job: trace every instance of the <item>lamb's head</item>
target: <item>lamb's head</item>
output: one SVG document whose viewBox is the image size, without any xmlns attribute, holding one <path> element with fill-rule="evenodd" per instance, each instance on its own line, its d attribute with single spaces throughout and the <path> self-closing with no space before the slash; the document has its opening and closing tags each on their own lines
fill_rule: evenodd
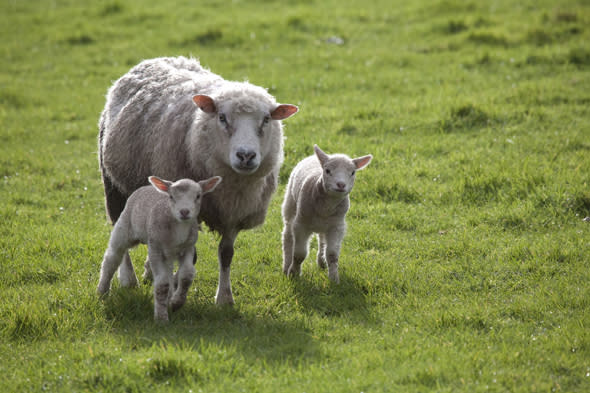
<svg viewBox="0 0 590 393">
<path fill-rule="evenodd" d="M 326 191 L 330 194 L 336 196 L 344 196 L 349 194 L 354 185 L 356 171 L 363 169 L 372 161 L 372 155 L 368 155 L 352 159 L 346 155 L 342 154 L 337 154 L 329 155 L 324 152 L 316 145 L 314 145 L 314 150 L 322 168 L 322 182 Z"/>
<path fill-rule="evenodd" d="M 215 97 L 204 95 L 196 95 L 192 99 L 200 109 L 210 116 L 208 132 L 215 132 L 216 146 L 221 150 L 222 160 L 238 174 L 249 175 L 254 174 L 266 160 L 273 160 L 282 159 L 282 134 L 280 121 L 289 117 L 299 111 L 296 106 L 288 104 L 277 104 L 272 97 L 263 89 L 245 82 L 226 82 L 224 87 L 215 92 Z"/>
<path fill-rule="evenodd" d="M 170 210 L 174 218 L 179 221 L 191 221 L 196 219 L 200 211 L 202 196 L 214 190 L 223 178 L 217 176 L 197 182 L 190 179 L 184 179 L 174 182 L 161 179 L 155 176 L 150 176 L 149 181 L 158 191 L 168 196 Z"/>
</svg>

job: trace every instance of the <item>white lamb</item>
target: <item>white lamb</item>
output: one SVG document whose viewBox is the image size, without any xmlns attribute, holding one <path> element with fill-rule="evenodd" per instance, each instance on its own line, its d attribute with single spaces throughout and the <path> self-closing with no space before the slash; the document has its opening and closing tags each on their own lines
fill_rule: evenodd
<svg viewBox="0 0 590 393">
<path fill-rule="evenodd" d="M 346 228 L 345 217 L 350 205 L 349 194 L 353 187 L 356 171 L 365 168 L 372 159 L 372 154 L 353 159 L 343 154 L 327 155 L 318 146 L 314 145 L 315 156 L 310 156 L 299 162 L 292 172 L 288 183 L 282 208 L 284 225 L 283 236 L 283 272 L 288 275 L 300 275 L 301 265 L 308 253 L 308 245 L 311 234 L 317 233 L 319 242 L 318 246 L 317 265 L 324 270 L 327 262 L 329 278 L 339 284 L 338 261 L 342 242 Z"/>
<path fill-rule="evenodd" d="M 168 321 L 168 304 L 173 312 L 178 309 L 185 303 L 188 290 L 194 278 L 195 272 L 193 262 L 196 257 L 195 244 L 197 240 L 199 228 L 198 216 L 200 209 L 202 196 L 214 190 L 221 181 L 221 177 L 214 177 L 198 182 L 188 179 L 172 182 L 152 176 L 148 178 L 151 184 L 137 189 L 129 198 L 124 209 L 114 227 L 102 264 L 99 284 L 97 290 L 101 295 L 109 291 L 112 278 L 121 263 L 129 248 L 141 243 L 148 245 L 149 262 L 154 278 L 154 316 L 156 320 Z M 174 260 L 179 260 L 179 267 L 175 277 L 173 277 Z"/>
</svg>

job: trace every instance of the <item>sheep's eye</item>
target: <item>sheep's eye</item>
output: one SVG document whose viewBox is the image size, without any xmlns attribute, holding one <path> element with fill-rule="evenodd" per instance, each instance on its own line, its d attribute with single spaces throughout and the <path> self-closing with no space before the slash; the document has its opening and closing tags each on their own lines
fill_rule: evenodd
<svg viewBox="0 0 590 393">
<path fill-rule="evenodd" d="M 263 125 L 264 125 L 268 124 L 270 120 L 270 116 L 268 115 L 266 115 L 263 120 Z"/>
<path fill-rule="evenodd" d="M 219 113 L 219 121 L 222 123 L 227 125 L 227 119 L 225 114 L 221 113 L 220 115 Z"/>
<path fill-rule="evenodd" d="M 199 200 L 201 196 L 202 195 L 197 195 L 196 198 L 196 200 Z"/>
<path fill-rule="evenodd" d="M 331 175 L 331 173 L 330 169 L 326 169 L 326 173 L 327 175 Z"/>
<path fill-rule="evenodd" d="M 351 174 L 351 176 L 354 176 L 356 172 L 354 169 Z"/>
</svg>

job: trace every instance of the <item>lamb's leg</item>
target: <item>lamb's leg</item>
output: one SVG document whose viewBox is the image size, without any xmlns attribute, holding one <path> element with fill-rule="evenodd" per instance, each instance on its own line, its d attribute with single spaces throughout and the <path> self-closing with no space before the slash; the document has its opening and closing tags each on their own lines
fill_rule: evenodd
<svg viewBox="0 0 590 393">
<path fill-rule="evenodd" d="M 148 250 L 150 257 L 150 265 L 154 278 L 154 319 L 157 321 L 168 321 L 168 300 L 170 296 L 170 292 L 172 287 L 172 263 L 168 263 L 165 259 L 151 248 Z"/>
<path fill-rule="evenodd" d="M 220 242 L 218 250 L 219 268 L 219 279 L 217 291 L 215 299 L 217 305 L 233 305 L 234 303 L 231 287 L 230 276 L 230 269 L 234 251 L 234 244 L 237 233 L 231 232 L 229 233 L 224 233 Z"/>
<path fill-rule="evenodd" d="M 326 256 L 328 267 L 328 275 L 331 280 L 336 283 L 340 283 L 338 269 L 339 257 L 341 246 L 344 235 L 344 228 L 340 228 L 330 232 L 326 234 Z"/>
<path fill-rule="evenodd" d="M 326 244 L 326 238 L 325 234 L 318 234 L 318 242 L 317 263 L 319 267 L 319 268 L 324 269 L 327 267 L 326 262 L 325 256 Z"/>
<path fill-rule="evenodd" d="M 301 265 L 308 254 L 308 245 L 311 234 L 310 232 L 304 229 L 294 226 L 293 230 L 294 234 L 294 244 L 293 261 L 289 269 L 288 274 L 291 276 L 299 276 L 301 273 Z"/>
<path fill-rule="evenodd" d="M 179 262 L 179 268 L 175 276 L 175 290 L 170 301 L 170 306 L 172 311 L 176 311 L 186 302 L 188 291 L 194 279 L 195 273 L 195 268 L 193 263 L 195 252 L 194 248 L 183 256 Z"/>
<path fill-rule="evenodd" d="M 290 223 L 285 223 L 284 228 L 282 235 L 283 244 L 283 270 L 284 274 L 288 274 L 290 266 L 291 266 L 293 261 L 294 241 L 294 236 L 292 228 Z"/>
<path fill-rule="evenodd" d="M 125 250 L 115 250 L 110 247 L 106 250 L 101 267 L 99 283 L 97 289 L 98 294 L 102 295 L 108 292 L 110 288 L 111 281 L 114 274 L 121 263 Z"/>
<path fill-rule="evenodd" d="M 136 287 L 140 284 L 137 278 L 128 252 L 125 252 L 124 257 L 123 255 L 123 260 L 119 268 L 118 275 L 119 282 L 122 287 Z"/>
<path fill-rule="evenodd" d="M 144 283 L 151 283 L 153 280 L 153 275 L 150 266 L 149 256 L 147 256 L 144 265 L 144 272 L 142 276 L 142 279 Z"/>
<path fill-rule="evenodd" d="M 108 216 L 113 224 L 115 224 L 124 209 L 126 203 L 127 197 L 114 186 L 110 179 L 105 173 L 105 171 L 101 163 L 102 177 L 105 194 L 105 204 Z M 128 252 L 125 252 L 122 263 L 119 268 L 118 276 L 121 287 L 134 287 L 138 286 L 138 281 Z"/>
<path fill-rule="evenodd" d="M 149 256 L 148 256 L 145 261 L 144 266 L 144 272 L 142 276 L 144 283 L 151 283 L 153 280 L 153 275 L 150 267 Z M 194 254 L 192 261 L 193 265 L 195 265 L 197 260 L 196 253 L 196 247 L 192 250 L 194 251 L 193 256 Z M 175 290 L 178 284 L 175 280 Z"/>
<path fill-rule="evenodd" d="M 109 291 L 112 278 L 117 269 L 122 262 L 124 256 L 127 250 L 125 231 L 121 230 L 119 227 L 115 226 L 110 238 L 108 247 L 105 252 L 101 268 L 99 283 L 96 291 L 101 295 Z"/>
</svg>

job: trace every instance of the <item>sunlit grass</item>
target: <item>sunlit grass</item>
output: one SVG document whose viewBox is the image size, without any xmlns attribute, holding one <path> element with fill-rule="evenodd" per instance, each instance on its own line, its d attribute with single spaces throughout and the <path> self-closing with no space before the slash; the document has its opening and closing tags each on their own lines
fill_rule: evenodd
<svg viewBox="0 0 590 393">
<path fill-rule="evenodd" d="M 589 70 L 590 8 L 579 1 L 472 2 L 452 1 L 384 2 L 193 2 L 107 1 L 86 5 L 67 1 L 6 1 L 0 4 L 0 342 L 0 391 L 205 391 L 408 392 L 441 391 L 582 392 L 590 390 L 589 286 L 590 224 L 582 220 L 590 214 L 590 83 Z M 229 79 L 250 81 L 268 88 L 279 101 L 299 105 L 300 113 L 285 122 L 285 158 L 279 190 L 272 202 L 264 226 L 239 235 L 232 271 L 235 308 L 217 308 L 213 298 L 217 282 L 217 236 L 207 230 L 199 236 L 197 275 L 186 304 L 165 327 L 154 323 L 152 289 L 148 284 L 132 290 L 120 289 L 115 279 L 112 293 L 101 301 L 95 293 L 101 259 L 109 237 L 97 159 L 97 121 L 110 83 L 144 58 L 171 55 L 196 56 L 207 67 Z M 333 285 L 314 263 L 315 241 L 298 280 L 288 280 L 281 274 L 281 197 L 291 169 L 311 151 L 315 142 L 328 152 L 375 156 L 372 164 L 357 177 L 340 264 L 341 285 Z M 144 246 L 131 253 L 140 275 L 146 254 Z"/>
</svg>

